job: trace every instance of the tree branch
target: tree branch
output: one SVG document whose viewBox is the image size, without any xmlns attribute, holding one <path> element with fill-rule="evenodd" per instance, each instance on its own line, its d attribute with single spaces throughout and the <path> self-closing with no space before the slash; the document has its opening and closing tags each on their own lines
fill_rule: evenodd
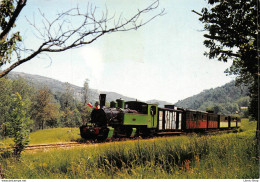
<svg viewBox="0 0 260 182">
<path fill-rule="evenodd" d="M 192 10 L 193 13 L 195 13 L 200 16 L 204 16 L 202 14 L 197 12 L 198 11 Z"/>
<path fill-rule="evenodd" d="M 5 39 L 7 35 L 10 31 L 14 24 L 21 11 L 26 4 L 27 0 L 19 0 L 18 2 L 15 10 L 7 25 L 3 31 L 1 32 L 0 36 L 0 40 L 1 40 Z"/>
<path fill-rule="evenodd" d="M 220 40 L 225 40 L 225 38 L 220 36 L 216 36 L 205 34 L 203 36 L 209 39 Z"/>
<path fill-rule="evenodd" d="M 241 55 L 240 55 L 236 53 L 234 53 L 230 51 L 221 50 L 218 52 L 225 54 L 229 56 L 238 57 L 236 58 L 241 58 Z"/>
<path fill-rule="evenodd" d="M 40 13 L 43 19 L 43 24 L 44 28 L 40 30 L 34 23 L 29 22 L 32 27 L 36 30 L 39 39 L 43 41 L 39 48 L 33 52 L 25 58 L 21 59 L 17 56 L 17 60 L 10 66 L 0 73 L 0 78 L 7 74 L 12 70 L 18 66 L 32 59 L 38 55 L 44 52 L 62 52 L 73 48 L 77 48 L 85 45 L 90 44 L 95 41 L 99 38 L 106 34 L 114 32 L 123 32 L 132 30 L 136 30 L 141 27 L 145 25 L 151 21 L 156 17 L 164 15 L 164 8 L 158 13 L 144 21 L 140 19 L 143 15 L 148 13 L 158 8 L 159 4 L 159 0 L 157 0 L 150 5 L 142 10 L 138 10 L 135 15 L 128 19 L 122 20 L 122 16 L 121 14 L 116 22 L 114 18 L 115 15 L 109 18 L 107 10 L 102 14 L 101 18 L 97 19 L 96 11 L 96 7 L 88 6 L 86 13 L 81 13 L 78 7 L 69 10 L 65 12 L 60 14 L 52 21 L 47 19 L 41 11 Z M 81 24 L 73 23 L 72 25 L 73 20 L 71 20 L 73 17 L 80 18 L 83 20 Z M 65 21 L 69 19 L 70 21 Z M 110 22 L 113 20 L 113 23 Z"/>
<path fill-rule="evenodd" d="M 23 59 L 17 61 L 6 69 L 0 72 L 0 78 L 1 78 L 6 75 L 12 70 L 18 66 L 32 59 L 42 52 L 43 52 L 43 49 L 42 48 L 48 43 L 43 43 L 38 49 L 38 50 L 34 52 L 29 56 Z"/>
</svg>

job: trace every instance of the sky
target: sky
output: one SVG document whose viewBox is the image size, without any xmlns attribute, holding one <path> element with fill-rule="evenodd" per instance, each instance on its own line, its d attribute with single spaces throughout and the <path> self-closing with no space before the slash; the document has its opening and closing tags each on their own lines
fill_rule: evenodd
<svg viewBox="0 0 260 182">
<path fill-rule="evenodd" d="M 198 19 L 198 15 L 190 11 L 193 10 L 200 12 L 203 7 L 208 7 L 206 0 L 161 0 L 158 9 L 147 16 L 143 17 L 144 20 L 148 17 L 160 12 L 163 9 L 165 9 L 165 15 L 158 17 L 139 29 L 127 32 L 118 32 L 105 35 L 89 45 L 79 48 L 60 53 L 51 53 L 46 55 L 42 55 L 14 69 L 14 71 L 40 75 L 77 85 L 82 87 L 86 79 L 88 79 L 90 88 L 102 91 L 110 91 L 115 92 L 144 101 L 154 99 L 167 101 L 173 103 L 199 93 L 204 90 L 224 85 L 235 78 L 227 75 L 223 72 L 232 64 L 209 59 L 203 55 L 207 50 L 203 44 L 204 36 L 203 25 Z M 16 27 L 20 31 L 25 43 L 26 47 L 35 47 L 39 44 L 40 40 L 35 37 L 36 33 L 26 20 L 35 21 L 40 28 L 42 25 L 42 20 L 39 14 L 39 10 L 44 13 L 47 18 L 52 19 L 60 12 L 70 8 L 79 7 L 83 10 L 89 4 L 96 5 L 98 14 L 107 9 L 110 16 L 115 15 L 115 19 L 120 15 L 127 18 L 133 16 L 137 11 L 151 4 L 154 0 L 94 0 L 90 1 L 82 0 L 63 0 L 62 3 L 58 0 L 29 0 L 17 22 Z"/>
</svg>

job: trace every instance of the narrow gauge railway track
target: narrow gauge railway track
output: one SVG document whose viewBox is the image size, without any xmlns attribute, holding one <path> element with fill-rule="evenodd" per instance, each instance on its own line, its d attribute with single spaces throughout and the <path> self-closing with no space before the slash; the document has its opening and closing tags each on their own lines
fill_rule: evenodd
<svg viewBox="0 0 260 182">
<path fill-rule="evenodd" d="M 29 145 L 25 146 L 25 150 L 35 150 L 44 149 L 61 148 L 67 148 L 71 147 L 87 145 L 100 144 L 104 143 L 119 142 L 127 141 L 131 140 L 137 140 L 141 138 L 137 137 L 134 137 L 132 138 L 116 138 L 110 139 L 112 138 L 107 139 L 104 141 L 96 141 L 98 140 L 93 141 L 75 142 L 71 142 L 57 143 L 45 144 L 41 144 Z M 9 151 L 13 149 L 13 147 L 7 147 L 3 148 L 0 148 L 0 152 L 5 150 L 9 150 Z M 155 137 L 149 137 L 152 138 L 157 138 Z M 170 136 L 169 134 L 168 136 Z M 173 136 L 172 134 L 171 136 Z M 149 139 L 148 137 L 147 139 Z"/>
<path fill-rule="evenodd" d="M 82 145 L 82 144 L 83 143 L 76 142 L 65 142 L 63 143 L 59 143 L 43 144 L 29 145 L 25 146 L 25 150 L 31 150 L 44 149 L 57 148 L 68 147 L 72 147 Z M 12 150 L 14 148 L 12 147 L 6 147 L 4 148 L 0 148 L 0 151 L 8 150 Z M 88 143 L 84 143 L 83 144 L 87 144 Z"/>
<path fill-rule="evenodd" d="M 107 139 L 104 141 L 100 141 L 94 140 L 96 141 L 75 142 L 70 142 L 62 143 L 50 144 L 34 145 L 26 146 L 26 150 L 48 149 L 51 148 L 60 148 L 71 147 L 87 145 L 95 145 L 99 144 L 117 142 L 132 141 L 146 139 L 152 139 L 166 137 L 172 137 L 185 136 L 197 134 L 204 135 L 208 135 L 208 136 L 212 135 L 228 133 L 234 132 L 234 130 L 225 130 L 223 131 L 219 130 L 216 130 L 212 131 L 207 131 L 203 133 L 198 133 L 190 132 L 192 133 L 182 132 L 176 132 L 168 133 L 164 134 L 163 132 L 158 134 L 157 136 L 143 138 L 139 137 L 123 138 L 125 137 L 119 138 L 111 138 Z"/>
<path fill-rule="evenodd" d="M 58 143 L 46 144 L 30 145 L 26 146 L 25 149 L 26 150 L 31 150 L 44 149 L 57 148 L 72 147 L 82 145 L 82 143 L 76 142 L 67 142 L 63 143 Z"/>
<path fill-rule="evenodd" d="M 34 150 L 47 149 L 62 148 L 66 148 L 87 145 L 93 145 L 105 143 L 118 142 L 122 142 L 131 140 L 131 141 L 143 139 L 149 139 L 167 137 L 171 137 L 175 136 L 176 137 L 180 136 L 184 136 L 196 134 L 205 135 L 209 135 L 222 134 L 224 133 L 237 132 L 233 130 L 218 131 L 216 130 L 214 131 L 207 131 L 203 133 L 196 133 L 192 132 L 190 133 L 184 132 L 180 132 L 164 133 L 162 132 L 157 135 L 157 136 L 142 138 L 138 137 L 126 138 L 113 138 L 107 139 L 104 141 L 96 141 L 76 142 L 69 142 L 59 143 L 43 144 L 29 145 L 25 147 L 25 150 Z M 6 148 L 0 148 L 0 151 L 7 150 L 11 150 L 12 148 L 13 147 L 8 147 Z"/>
</svg>

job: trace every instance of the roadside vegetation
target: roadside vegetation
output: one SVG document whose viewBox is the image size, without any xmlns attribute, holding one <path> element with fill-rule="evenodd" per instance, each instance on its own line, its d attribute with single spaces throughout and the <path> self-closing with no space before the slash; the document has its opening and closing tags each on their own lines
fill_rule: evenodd
<svg viewBox="0 0 260 182">
<path fill-rule="evenodd" d="M 222 179 L 244 179 L 259 178 L 259 155 L 255 135 L 255 130 L 256 122 L 249 122 L 248 119 L 242 119 L 242 126 L 239 132 L 235 133 L 228 133 L 217 135 L 201 135 L 193 134 L 189 136 L 171 137 L 164 137 L 145 140 L 141 140 L 96 144 L 67 149 L 55 149 L 35 151 L 27 151 L 23 152 L 20 160 L 14 162 L 14 158 L 1 158 L 2 170 L 6 178 L 24 178 L 28 179 L 41 178 L 67 178 L 71 179 L 80 178 L 119 178 L 123 179 L 128 178 L 184 178 L 207 179 L 211 178 Z"/>
</svg>

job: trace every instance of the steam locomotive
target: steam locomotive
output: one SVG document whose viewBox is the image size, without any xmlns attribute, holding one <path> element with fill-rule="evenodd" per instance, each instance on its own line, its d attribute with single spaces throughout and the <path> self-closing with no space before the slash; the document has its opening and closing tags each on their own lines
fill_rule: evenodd
<svg viewBox="0 0 260 182">
<path fill-rule="evenodd" d="M 194 131 L 199 132 L 211 130 L 237 128 L 241 126 L 241 121 L 239 117 L 220 115 L 209 112 L 178 108 L 173 105 L 166 105 L 162 108 L 155 104 L 150 104 L 138 101 L 130 101 L 126 102 L 122 99 L 118 99 L 110 103 L 110 107 L 105 107 L 106 99 L 106 94 L 100 94 L 100 108 L 93 109 L 90 122 L 80 127 L 80 133 L 82 138 L 89 140 L 97 140 L 102 141 L 108 138 L 129 137 L 139 136 L 144 137 L 150 137 L 150 136 Z"/>
</svg>

